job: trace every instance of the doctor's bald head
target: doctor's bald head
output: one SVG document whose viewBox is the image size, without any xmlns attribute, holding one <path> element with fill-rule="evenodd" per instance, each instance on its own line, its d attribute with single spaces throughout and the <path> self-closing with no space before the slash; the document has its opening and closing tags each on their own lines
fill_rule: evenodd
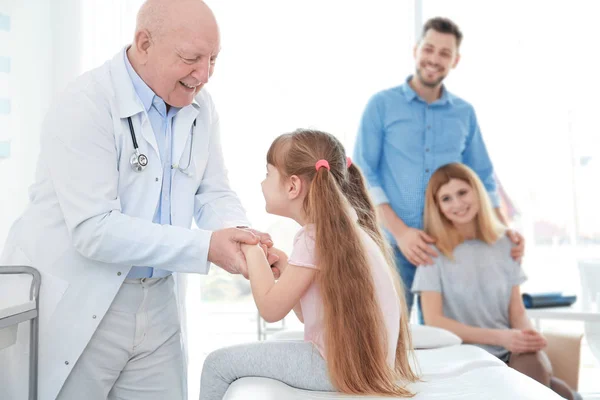
<svg viewBox="0 0 600 400">
<path fill-rule="evenodd" d="M 149 87 L 170 106 L 183 107 L 191 104 L 195 96 L 208 81 L 214 70 L 215 62 L 220 49 L 220 37 L 217 22 L 210 8 L 202 0 L 147 0 L 141 7 L 138 13 L 134 42 L 127 52 L 130 61 L 135 70 Z"/>
</svg>

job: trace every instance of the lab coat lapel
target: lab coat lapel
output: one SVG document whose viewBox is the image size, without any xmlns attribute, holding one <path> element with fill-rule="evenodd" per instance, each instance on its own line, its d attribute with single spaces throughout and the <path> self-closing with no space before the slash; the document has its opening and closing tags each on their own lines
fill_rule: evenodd
<svg viewBox="0 0 600 400">
<path fill-rule="evenodd" d="M 158 145 L 152 127 L 144 107 L 136 93 L 126 68 L 124 59 L 127 46 L 111 60 L 111 74 L 117 107 L 119 111 L 119 118 L 124 119 L 140 114 L 139 118 L 132 118 L 132 121 L 136 135 L 136 139 L 139 140 L 140 132 L 142 137 L 147 141 L 154 150 L 159 158 L 160 156 Z M 129 129 L 126 120 L 123 125 Z"/>
<path fill-rule="evenodd" d="M 185 107 L 179 111 L 174 120 L 173 125 L 173 149 L 172 153 L 173 157 L 173 163 L 181 166 L 180 163 L 183 163 L 183 167 L 186 167 L 187 159 L 187 152 L 185 155 L 184 152 L 187 141 L 191 138 L 191 134 L 193 127 L 193 123 L 199 113 L 199 106 L 195 101 L 190 105 Z"/>
</svg>

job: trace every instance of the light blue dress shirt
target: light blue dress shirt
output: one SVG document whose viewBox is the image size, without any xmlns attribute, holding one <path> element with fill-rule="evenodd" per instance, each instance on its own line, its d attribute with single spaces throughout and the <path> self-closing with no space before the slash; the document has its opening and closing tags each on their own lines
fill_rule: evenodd
<svg viewBox="0 0 600 400">
<path fill-rule="evenodd" d="M 172 157 L 172 126 L 174 117 L 181 108 L 170 107 L 168 111 L 165 102 L 153 92 L 151 88 L 147 85 L 135 71 L 128 59 L 126 51 L 124 57 L 127 70 L 133 84 L 135 90 L 146 111 L 156 138 L 162 164 L 163 173 L 162 180 L 160 197 L 153 220 L 154 223 L 158 223 L 162 225 L 171 225 L 171 189 L 172 177 L 171 173 Z M 155 278 L 164 277 L 170 275 L 171 271 L 145 266 L 134 266 L 126 277 L 129 278 L 147 278 L 151 277 Z"/>
<path fill-rule="evenodd" d="M 371 98 L 362 117 L 356 141 L 353 160 L 362 170 L 366 178 L 370 193 L 376 205 L 388 203 L 394 211 L 408 226 L 422 229 L 426 187 L 433 172 L 442 165 L 453 162 L 465 163 L 478 174 L 490 196 L 493 206 L 497 207 L 499 203 L 492 165 L 479 128 L 473 106 L 443 89 L 441 98 L 428 105 L 408 84 L 410 76 L 404 84 L 378 93 Z M 387 232 L 388 237 L 393 244 L 394 238 Z"/>
</svg>

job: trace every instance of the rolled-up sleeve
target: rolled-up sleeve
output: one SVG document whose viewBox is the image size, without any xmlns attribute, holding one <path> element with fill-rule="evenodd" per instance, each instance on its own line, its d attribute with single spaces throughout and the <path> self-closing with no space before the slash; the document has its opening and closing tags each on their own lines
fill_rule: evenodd
<svg viewBox="0 0 600 400">
<path fill-rule="evenodd" d="M 381 111 L 378 105 L 377 96 L 373 96 L 369 101 L 363 114 L 356 139 L 354 151 L 353 160 L 361 169 L 367 181 L 369 192 L 375 205 L 389 203 L 389 199 L 383 189 L 379 173 L 379 169 L 382 153 L 384 137 L 384 132 Z"/>
<path fill-rule="evenodd" d="M 469 122 L 469 134 L 465 149 L 462 156 L 463 162 L 477 173 L 488 193 L 493 207 L 499 207 L 500 200 L 495 179 L 493 166 L 483 139 L 474 110 L 471 107 Z"/>
</svg>

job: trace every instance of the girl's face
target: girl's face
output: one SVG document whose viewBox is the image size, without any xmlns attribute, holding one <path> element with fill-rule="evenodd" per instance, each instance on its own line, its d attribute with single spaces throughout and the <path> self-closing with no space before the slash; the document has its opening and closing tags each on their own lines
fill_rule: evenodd
<svg viewBox="0 0 600 400">
<path fill-rule="evenodd" d="M 265 179 L 262 181 L 261 185 L 263 194 L 266 204 L 266 211 L 271 214 L 287 217 L 289 217 L 290 200 L 286 186 L 287 186 L 283 180 L 281 175 L 277 168 L 270 164 L 267 164 L 267 171 Z"/>
<path fill-rule="evenodd" d="M 437 195 L 437 200 L 441 213 L 456 226 L 472 223 L 479 210 L 479 203 L 477 195 L 471 186 L 465 181 L 458 179 L 452 179 L 447 183 L 439 188 Z"/>
</svg>

